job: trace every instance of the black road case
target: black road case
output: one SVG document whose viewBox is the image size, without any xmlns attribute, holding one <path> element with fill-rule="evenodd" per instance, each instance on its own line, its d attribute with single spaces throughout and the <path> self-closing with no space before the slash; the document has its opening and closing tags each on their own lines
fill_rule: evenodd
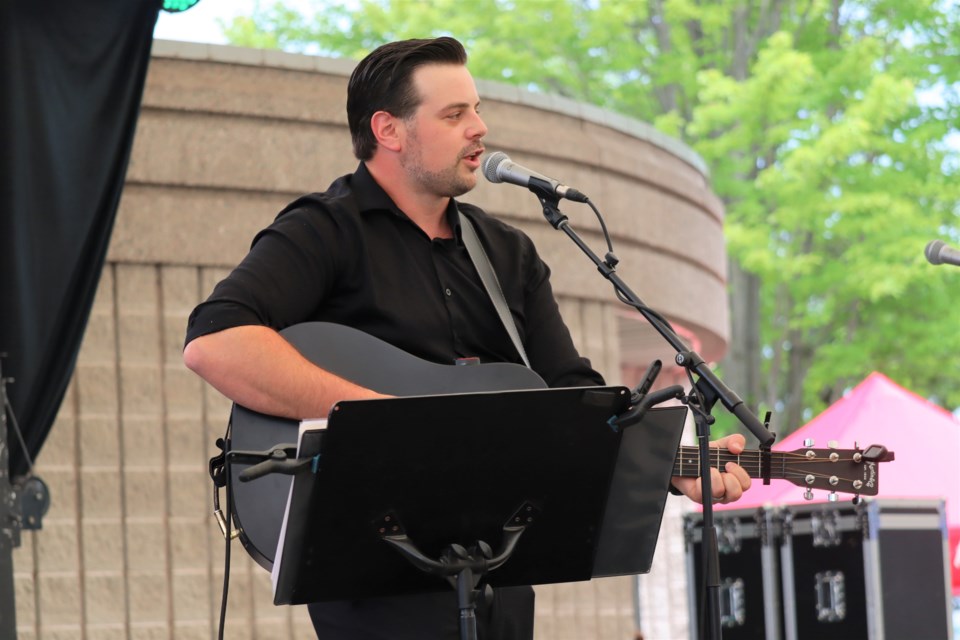
<svg viewBox="0 0 960 640">
<path fill-rule="evenodd" d="M 781 514 L 782 537 L 781 548 L 785 640 L 949 640 L 952 636 L 946 525 L 943 502 L 938 500 L 865 499 L 858 505 L 843 503 L 809 504 L 783 507 Z"/>
<path fill-rule="evenodd" d="M 718 536 L 720 579 L 720 618 L 723 640 L 781 640 L 783 632 L 780 591 L 780 573 L 778 567 L 779 527 L 778 511 L 772 509 L 753 508 L 737 510 L 714 511 L 714 523 Z M 702 513 L 685 514 L 684 523 L 691 638 L 697 638 L 701 626 L 700 611 L 704 595 L 702 591 Z"/>
</svg>

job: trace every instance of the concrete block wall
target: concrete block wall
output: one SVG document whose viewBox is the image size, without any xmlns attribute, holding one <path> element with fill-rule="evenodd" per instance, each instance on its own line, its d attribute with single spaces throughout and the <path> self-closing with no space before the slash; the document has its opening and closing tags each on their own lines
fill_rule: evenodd
<svg viewBox="0 0 960 640">
<path fill-rule="evenodd" d="M 216 637 L 224 572 L 224 540 L 212 516 L 212 490 L 206 467 L 226 424 L 230 403 L 182 367 L 181 348 L 188 313 L 245 253 L 251 239 L 291 198 L 324 188 L 336 177 L 354 169 L 344 111 L 346 77 L 353 63 L 306 56 L 182 43 L 156 42 L 133 153 L 108 257 L 73 377 L 50 436 L 38 459 L 37 473 L 51 486 L 52 506 L 40 532 L 26 532 L 14 555 L 18 637 L 22 640 L 202 639 Z M 592 107 L 495 84 L 479 83 L 491 150 L 505 150 L 515 160 L 579 186 L 599 205 L 615 238 L 622 278 L 694 339 L 708 360 L 721 357 L 728 337 L 721 207 L 696 155 L 644 125 Z M 554 271 L 554 284 L 564 316 L 580 349 L 614 383 L 635 384 L 621 373 L 642 371 L 649 359 L 670 353 L 634 312 L 626 311 L 579 250 L 543 220 L 536 199 L 521 188 L 483 183 L 467 198 L 528 232 Z M 671 498 L 653 574 L 642 579 L 637 600 L 635 578 L 625 577 L 537 588 L 537 640 L 633 638 L 638 614 L 647 640 L 681 638 L 686 632 L 682 539 L 678 538 L 680 502 Z M 268 575 L 233 543 L 226 637 L 233 639 L 313 638 L 304 607 L 273 607 Z M 564 203 L 572 224 L 602 253 L 597 224 L 588 209 Z"/>
</svg>

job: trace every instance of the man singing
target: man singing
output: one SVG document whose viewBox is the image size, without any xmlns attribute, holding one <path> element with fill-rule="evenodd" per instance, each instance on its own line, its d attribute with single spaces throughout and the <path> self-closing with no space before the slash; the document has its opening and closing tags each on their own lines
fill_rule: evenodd
<svg viewBox="0 0 960 640">
<path fill-rule="evenodd" d="M 461 216 L 471 220 L 496 273 L 531 367 L 552 387 L 602 385 L 604 379 L 577 353 L 552 293 L 549 270 L 526 235 L 469 204 L 454 201 L 476 185 L 487 128 L 480 115 L 480 101 L 462 45 L 453 38 L 391 42 L 376 49 L 357 65 L 348 83 L 347 112 L 354 152 L 360 162 L 355 172 L 336 179 L 325 192 L 304 196 L 287 206 L 270 226 L 258 234 L 244 260 L 189 317 L 184 363 L 235 403 L 256 411 L 294 419 L 323 417 L 337 401 L 377 398 L 383 395 L 321 369 L 304 358 L 276 332 L 306 321 L 325 321 L 352 326 L 428 361 L 449 364 L 462 357 L 477 357 L 484 362 L 522 362 L 461 241 Z M 417 640 L 459 638 L 457 596 L 454 592 L 312 604 L 309 611 L 320 640 Z M 534 598 L 531 587 L 495 589 L 492 603 L 482 603 L 477 615 L 480 639 L 532 639 Z M 731 463 L 723 473 L 713 470 L 715 498 L 736 501 L 751 482 L 743 468 Z M 674 478 L 674 487 L 695 500 L 700 500 L 699 479 Z M 714 443 L 738 454 L 745 444 L 741 435 Z"/>
</svg>

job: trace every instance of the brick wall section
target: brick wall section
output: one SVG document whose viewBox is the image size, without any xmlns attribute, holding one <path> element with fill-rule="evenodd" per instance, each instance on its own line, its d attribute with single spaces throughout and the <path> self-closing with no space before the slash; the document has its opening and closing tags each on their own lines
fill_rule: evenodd
<svg viewBox="0 0 960 640">
<path fill-rule="evenodd" d="M 207 639 L 217 634 L 225 545 L 213 518 L 207 463 L 224 428 L 231 404 L 182 366 L 181 349 L 187 314 L 244 254 L 252 237 L 294 196 L 319 189 L 354 168 L 343 108 L 349 62 L 227 47 L 156 42 L 131 162 L 111 245 L 72 381 L 36 468 L 52 491 L 52 506 L 40 532 L 26 532 L 14 555 L 18 634 L 20 640 Z M 597 202 L 615 236 L 621 276 L 648 302 L 696 336 L 706 357 L 719 358 L 728 340 L 721 205 L 710 189 L 701 161 L 690 150 L 641 124 L 595 108 L 496 84 L 480 83 L 490 150 L 505 150 L 514 160 L 577 185 Z M 468 198 L 530 233 L 552 269 L 559 302 L 578 346 L 612 382 L 635 383 L 620 377 L 621 370 L 635 371 L 664 350 L 661 339 L 616 303 L 609 286 L 566 237 L 544 222 L 536 199 L 523 189 L 482 182 Z M 537 640 L 633 638 L 637 616 L 634 577 L 538 587 Z M 234 543 L 226 637 L 233 639 L 313 638 L 304 607 L 273 607 L 268 575 Z M 653 574 L 643 577 L 639 588 L 640 617 L 647 639 L 681 638 L 686 632 L 686 600 L 678 501 L 671 498 Z M 562 207 L 584 238 L 603 251 L 591 211 L 571 203 Z"/>
</svg>

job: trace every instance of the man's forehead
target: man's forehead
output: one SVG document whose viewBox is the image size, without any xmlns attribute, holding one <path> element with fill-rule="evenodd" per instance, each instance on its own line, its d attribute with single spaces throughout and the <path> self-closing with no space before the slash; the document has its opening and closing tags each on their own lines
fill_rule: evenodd
<svg viewBox="0 0 960 640">
<path fill-rule="evenodd" d="M 429 105 L 435 108 L 456 105 L 473 105 L 480 101 L 473 78 L 465 66 L 454 64 L 427 64 L 419 67 L 413 72 L 413 80 L 421 101 L 421 105 Z"/>
</svg>

